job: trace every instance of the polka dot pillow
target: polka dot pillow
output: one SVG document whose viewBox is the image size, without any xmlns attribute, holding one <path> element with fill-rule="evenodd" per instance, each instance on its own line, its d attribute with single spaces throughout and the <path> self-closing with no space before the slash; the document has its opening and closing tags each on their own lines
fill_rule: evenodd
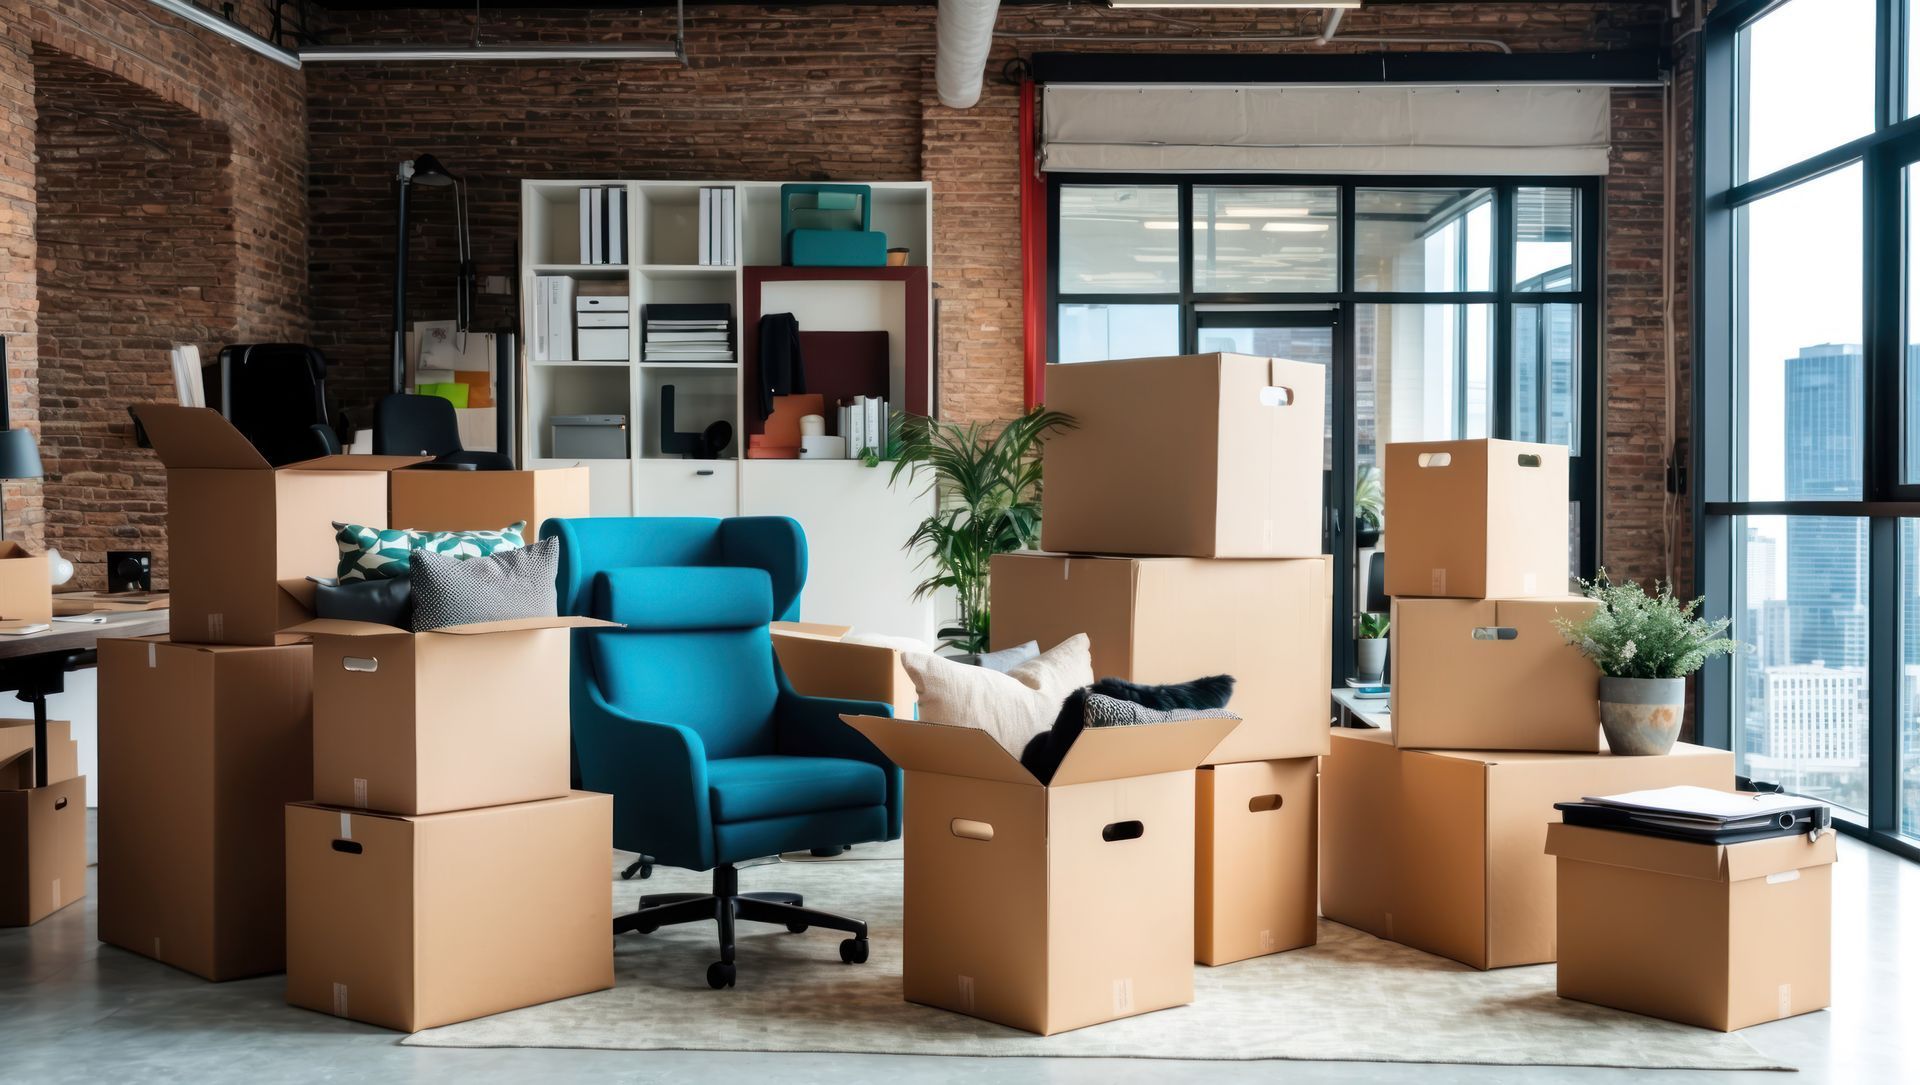
<svg viewBox="0 0 1920 1085">
<path fill-rule="evenodd" d="M 498 531 L 423 531 L 399 528 L 377 528 L 334 522 L 340 557 L 337 576 L 340 582 L 401 578 L 411 576 L 411 553 L 416 549 L 461 559 L 486 556 L 524 547 L 525 521 L 518 521 Z"/>
</svg>

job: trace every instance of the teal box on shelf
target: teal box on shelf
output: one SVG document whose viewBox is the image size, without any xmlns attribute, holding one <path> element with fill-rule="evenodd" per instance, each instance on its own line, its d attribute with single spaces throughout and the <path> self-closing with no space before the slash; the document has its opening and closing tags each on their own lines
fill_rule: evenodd
<svg viewBox="0 0 1920 1085">
<path fill-rule="evenodd" d="M 876 267 L 886 265 L 886 234 L 871 230 L 871 188 L 865 185 L 817 183 L 798 183 L 781 185 L 781 222 L 783 242 L 783 262 L 788 266 L 851 267 Z"/>
</svg>

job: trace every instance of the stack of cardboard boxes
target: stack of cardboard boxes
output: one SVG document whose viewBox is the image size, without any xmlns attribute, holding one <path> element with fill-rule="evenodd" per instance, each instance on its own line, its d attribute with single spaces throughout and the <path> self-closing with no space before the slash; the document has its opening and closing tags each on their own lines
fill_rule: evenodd
<svg viewBox="0 0 1920 1085">
<path fill-rule="evenodd" d="M 1482 969 L 1553 961 L 1556 957 L 1554 866 L 1544 844 L 1557 801 L 1685 783 L 1728 790 L 1734 781 L 1731 754 L 1683 743 L 1661 758 L 1608 755 L 1597 717 L 1598 672 L 1554 627 L 1556 616 L 1577 620 L 1595 604 L 1568 593 L 1567 458 L 1559 446 L 1477 440 L 1388 445 L 1385 480 L 1389 503 L 1387 590 L 1392 597 L 1390 731 L 1336 729 L 1321 771 L 1321 906 L 1327 918 Z"/>
<path fill-rule="evenodd" d="M 86 864 L 85 815 L 86 779 L 78 773 L 78 752 L 67 721 L 49 721 L 45 782 L 36 787 L 34 732 L 32 720 L 0 719 L 0 927 L 29 926 L 84 897 Z"/>
<path fill-rule="evenodd" d="M 569 630 L 591 620 L 548 617 L 419 633 L 364 623 L 310 620 L 311 578 L 333 576 L 339 563 L 332 521 L 461 531 L 585 513 L 585 468 L 532 472 L 399 472 L 423 457 L 336 456 L 274 469 L 215 411 L 143 405 L 138 417 L 168 472 L 172 636 L 100 642 L 101 799 L 99 932 L 102 940 L 218 981 L 287 970 L 290 1003 L 407 1031 L 611 986 L 610 797 L 568 791 Z"/>
<path fill-rule="evenodd" d="M 992 645 L 996 649 L 1034 640 L 1047 647 L 1077 632 L 1090 636 L 1094 674 L 1164 684 L 1225 672 L 1237 680 L 1230 708 L 1245 721 L 1208 754 L 1196 778 L 1194 960 L 1218 965 L 1315 943 L 1317 760 L 1328 745 L 1331 596 L 1330 562 L 1321 554 L 1324 366 L 1283 360 L 1219 354 L 1050 367 L 1047 403 L 1076 422 L 1045 446 L 1044 552 L 999 555 L 992 569 Z"/>
</svg>

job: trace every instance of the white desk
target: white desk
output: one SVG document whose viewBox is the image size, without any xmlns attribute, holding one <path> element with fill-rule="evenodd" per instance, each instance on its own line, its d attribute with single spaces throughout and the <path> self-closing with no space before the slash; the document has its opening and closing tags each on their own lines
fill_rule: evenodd
<svg viewBox="0 0 1920 1085">
<path fill-rule="evenodd" d="M 1351 688 L 1336 688 L 1331 691 L 1332 699 L 1340 714 L 1342 725 L 1386 729 L 1391 727 L 1389 701 L 1384 698 L 1359 698 Z"/>
</svg>

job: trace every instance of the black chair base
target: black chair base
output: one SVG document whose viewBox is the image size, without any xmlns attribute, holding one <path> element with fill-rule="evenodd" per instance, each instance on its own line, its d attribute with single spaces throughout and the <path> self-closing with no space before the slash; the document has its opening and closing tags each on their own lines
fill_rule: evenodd
<svg viewBox="0 0 1920 1085">
<path fill-rule="evenodd" d="M 614 918 L 612 932 L 616 935 L 629 932 L 650 933 L 664 926 L 711 920 L 717 922 L 720 960 L 709 966 L 706 980 L 714 990 L 735 986 L 735 923 L 741 921 L 784 925 L 790 932 L 801 933 L 813 926 L 850 933 L 840 946 L 841 960 L 850 964 L 864 963 L 870 954 L 866 923 L 804 907 L 800 894 L 781 892 L 739 893 L 737 869 L 728 863 L 715 867 L 713 891 L 709 894 L 677 893 L 641 896 L 639 911 Z"/>
</svg>

